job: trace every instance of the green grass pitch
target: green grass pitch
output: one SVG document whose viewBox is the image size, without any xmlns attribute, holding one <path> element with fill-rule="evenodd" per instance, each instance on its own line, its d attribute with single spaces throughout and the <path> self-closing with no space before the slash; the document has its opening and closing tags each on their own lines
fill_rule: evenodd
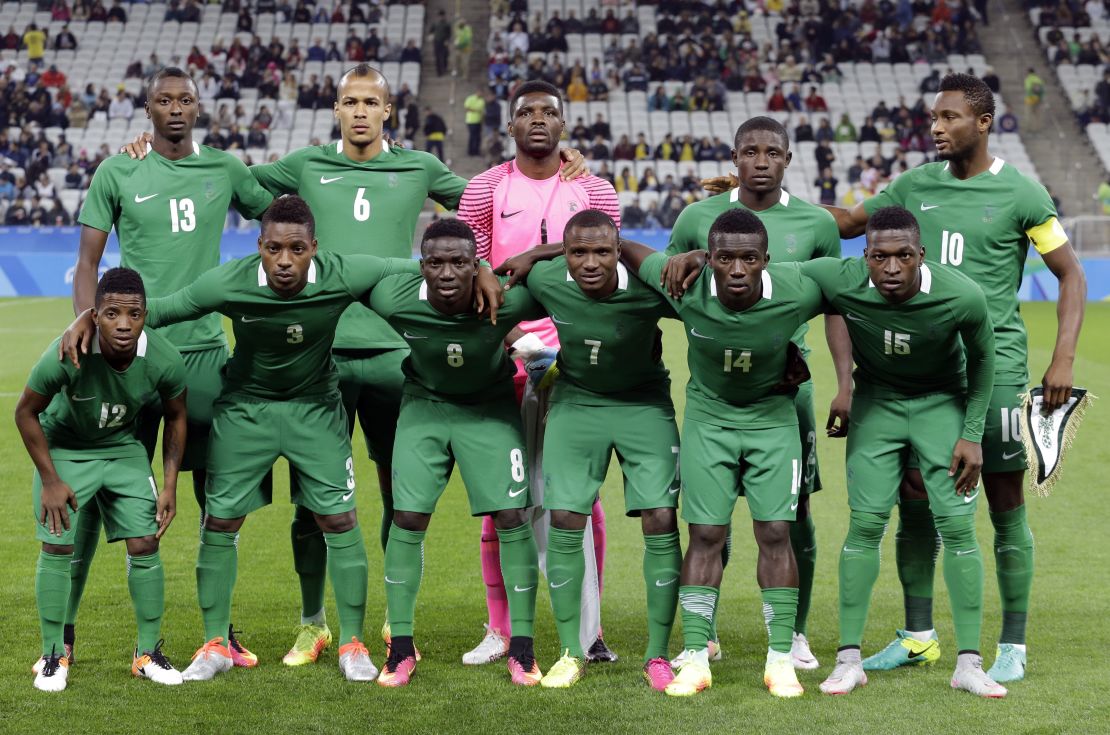
<svg viewBox="0 0 1110 735">
<path fill-rule="evenodd" d="M 936 667 L 876 674 L 867 687 L 843 699 L 821 696 L 816 685 L 831 671 L 836 643 L 836 556 L 847 525 L 842 444 L 827 439 L 819 445 L 824 488 L 812 501 L 821 547 L 809 637 L 823 667 L 799 675 L 808 692 L 798 701 L 776 701 L 766 693 L 760 678 L 766 643 L 754 573 L 754 547 L 743 502 L 736 509 L 734 558 L 726 572 L 719 625 L 726 657 L 714 667 L 714 687 L 689 701 L 671 700 L 646 688 L 639 675 L 645 634 L 639 523 L 623 516 L 619 473 L 612 471 L 603 491 L 609 531 L 603 614 L 607 642 L 622 656 L 617 664 L 591 666 L 587 677 L 570 692 L 512 689 L 503 666 L 462 667 L 459 657 L 480 639 L 486 611 L 478 557 L 478 522 L 467 515 L 463 487 L 454 479 L 430 528 L 424 581 L 417 613 L 417 641 L 425 658 L 412 685 L 402 692 L 346 683 L 338 672 L 334 647 L 316 665 L 289 670 L 280 664 L 298 621 L 299 595 L 288 543 L 291 507 L 282 501 L 251 516 L 242 531 L 234 620 L 262 664 L 255 670 L 236 669 L 213 682 L 165 688 L 129 676 L 134 624 L 126 585 L 122 544 L 100 546 L 79 622 L 77 657 L 67 692 L 54 696 L 33 690 L 30 668 L 40 647 L 32 579 L 38 546 L 33 537 L 30 495 L 31 466 L 10 416 L 32 363 L 70 319 L 68 299 L 0 300 L 0 410 L 0 501 L 11 511 L 0 516 L 0 734 L 38 731 L 199 733 L 474 732 L 842 732 L 865 733 L 901 732 L 1078 733 L 1110 731 L 1109 685 L 1105 675 L 1110 546 L 1105 539 L 1106 486 L 1097 478 L 1110 468 L 1110 303 L 1090 305 L 1076 368 L 1076 382 L 1105 397 L 1089 412 L 1054 497 L 1028 500 L 1037 544 L 1037 569 L 1029 634 L 1030 670 L 1004 701 L 983 701 L 949 689 L 955 650 L 946 593 L 938 570 L 936 611 L 944 655 Z M 182 477 L 178 516 L 162 546 L 167 582 L 164 631 L 168 655 L 182 669 L 203 640 L 194 582 L 198 514 L 188 478 Z M 358 462 L 360 513 L 370 555 L 370 595 L 366 636 L 376 663 L 382 664 L 383 647 L 377 634 L 384 612 L 378 528 L 380 506 L 370 463 Z M 885 644 L 902 621 L 891 535 L 887 534 L 882 575 L 876 588 L 864 645 L 866 654 Z M 1038 380 L 1050 357 L 1055 329 L 1054 304 L 1026 304 L 1032 375 Z M 819 321 L 811 335 L 819 417 L 825 415 L 834 380 Z M 983 650 L 989 666 L 1000 622 L 992 553 L 987 554 Z M 666 360 L 673 373 L 676 406 L 681 413 L 686 372 L 682 330 L 666 323 Z M 545 671 L 559 653 L 548 598 L 539 597 L 536 652 Z M 992 534 L 984 506 L 978 514 L 979 539 L 989 547 Z M 682 646 L 677 623 L 671 653 Z M 286 499 L 284 479 L 275 497 Z"/>
</svg>

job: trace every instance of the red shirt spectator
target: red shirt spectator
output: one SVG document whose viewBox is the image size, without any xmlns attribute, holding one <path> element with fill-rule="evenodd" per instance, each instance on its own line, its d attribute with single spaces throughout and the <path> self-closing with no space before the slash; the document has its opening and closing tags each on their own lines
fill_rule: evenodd
<svg viewBox="0 0 1110 735">
<path fill-rule="evenodd" d="M 828 112 L 828 106 L 826 101 L 817 91 L 816 87 L 811 87 L 809 94 L 804 100 L 804 104 L 807 111 L 812 112 Z"/>
<path fill-rule="evenodd" d="M 785 96 L 782 91 L 781 85 L 776 85 L 770 98 L 768 98 L 767 107 L 768 111 L 773 112 L 784 112 L 789 110 L 789 106 Z"/>
</svg>

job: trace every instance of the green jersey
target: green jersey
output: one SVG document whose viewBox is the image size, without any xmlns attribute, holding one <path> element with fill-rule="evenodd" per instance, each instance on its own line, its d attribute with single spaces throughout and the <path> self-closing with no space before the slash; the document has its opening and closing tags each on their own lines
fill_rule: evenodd
<svg viewBox="0 0 1110 735">
<path fill-rule="evenodd" d="M 978 283 L 985 294 L 995 332 L 997 384 L 1027 384 L 1027 335 L 1021 318 L 1018 296 L 1030 239 L 1040 253 L 1048 252 L 1068 242 L 1051 199 L 1044 187 L 996 157 L 989 170 L 967 180 L 958 180 L 949 171 L 948 164 L 939 162 L 916 167 L 896 177 L 886 189 L 863 203 L 869 215 L 881 207 L 897 205 L 912 211 L 919 224 L 927 260 L 956 268 Z"/>
<path fill-rule="evenodd" d="M 559 336 L 558 364 L 560 375 L 552 391 L 551 400 L 583 405 L 602 406 L 636 404 L 670 405 L 669 378 L 664 364 L 652 357 L 657 323 L 661 317 L 678 317 L 665 298 L 636 278 L 630 277 L 623 264 L 618 264 L 616 290 L 606 298 L 596 300 L 586 296 L 568 273 L 565 256 L 537 264 L 528 275 L 528 288 L 550 315 Z"/>
<path fill-rule="evenodd" d="M 136 270 L 142 277 L 149 296 L 170 294 L 186 286 L 220 263 L 220 242 L 229 206 L 249 219 L 259 218 L 274 198 L 257 183 L 243 162 L 229 153 L 193 143 L 194 154 L 173 162 L 152 151 L 141 161 L 120 154 L 107 159 L 96 169 L 78 219 L 81 224 L 109 233 L 115 226 L 120 245 L 121 265 Z M 228 344 L 218 314 L 197 321 L 166 327 L 161 333 L 181 351 L 210 349 Z"/>
<path fill-rule="evenodd" d="M 748 210 L 759 217 L 768 232 L 768 249 L 772 262 L 802 262 L 821 257 L 841 257 L 841 240 L 835 219 L 829 211 L 791 195 L 783 189 L 778 203 L 762 211 Z M 710 228 L 718 216 L 732 208 L 748 209 L 739 199 L 740 189 L 736 188 L 729 192 L 707 198 L 686 207 L 679 216 L 672 230 L 666 254 L 672 255 L 699 249 L 707 249 Z M 805 341 L 808 324 L 803 324 L 792 338 L 807 356 L 809 351 Z"/>
<path fill-rule="evenodd" d="M 146 451 L 137 434 L 137 420 L 141 409 L 155 395 L 168 399 L 178 398 L 185 389 L 185 363 L 177 349 L 166 338 L 150 329 L 144 329 L 137 342 L 135 357 L 127 369 L 118 372 L 102 357 L 98 336 L 93 334 L 91 352 L 82 358 L 80 370 L 69 361 L 57 359 L 60 337 L 49 346 L 32 370 L 27 385 L 34 393 L 53 397 L 48 407 L 40 416 L 40 422 L 49 445 L 51 457 L 58 459 L 112 459 L 126 457 L 146 458 Z"/>
<path fill-rule="evenodd" d="M 985 296 L 973 280 L 950 267 L 922 265 L 920 291 L 904 303 L 894 304 L 886 301 L 871 282 L 866 261 L 862 258 L 837 259 L 825 258 L 796 266 L 819 284 L 827 302 L 844 317 L 852 340 L 857 392 L 884 398 L 900 398 L 937 393 L 968 393 L 963 439 L 980 442 L 994 383 L 994 336 Z"/>
<path fill-rule="evenodd" d="M 202 275 L 196 282 L 172 295 L 148 301 L 148 322 L 156 326 L 190 320 L 216 311 L 231 319 L 236 342 L 234 352 L 225 367 L 223 395 L 241 395 L 272 400 L 318 399 L 337 390 L 338 378 L 331 351 L 337 325 L 344 310 L 390 273 L 417 272 L 420 264 L 410 259 L 383 259 L 368 255 L 346 256 L 321 252 L 311 261 L 306 286 L 292 298 L 283 298 L 270 288 L 258 254 L 226 263 Z"/>
<path fill-rule="evenodd" d="M 712 269 L 706 267 L 680 300 L 670 300 L 687 331 L 690 380 L 687 386 L 686 416 L 716 426 L 750 429 L 797 425 L 793 396 L 776 391 L 776 386 L 783 380 L 788 352 L 787 344 L 800 325 L 824 311 L 824 303 L 819 286 L 790 264 L 771 264 L 763 271 L 761 299 L 744 311 L 732 311 L 718 300 Z M 642 263 L 639 275 L 645 283 L 665 294 L 665 290 L 658 286 L 667 255 L 655 252 Z"/>
<path fill-rule="evenodd" d="M 464 403 L 479 403 L 512 396 L 515 367 L 505 348 L 504 339 L 519 321 L 543 318 L 545 313 L 524 288 L 515 288 L 505 293 L 505 301 L 498 311 L 498 324 L 491 325 L 488 318 L 471 312 L 449 316 L 436 310 L 428 300 L 428 287 L 422 276 L 405 274 L 385 278 L 363 301 L 403 336 L 411 351 L 401 367 L 405 375 L 404 393 L 431 400 Z"/>
<path fill-rule="evenodd" d="M 275 195 L 296 193 L 307 201 L 316 219 L 316 234 L 321 251 L 345 254 L 370 254 L 380 257 L 411 258 L 415 228 L 425 200 L 429 197 L 449 209 L 456 209 L 468 181 L 451 172 L 437 157 L 425 152 L 385 146 L 380 154 L 367 162 L 355 162 L 343 154 L 341 141 L 325 145 L 306 147 L 290 153 L 275 163 L 253 166 L 250 170 L 261 184 Z M 396 348 L 407 346 L 405 341 L 378 316 L 361 304 L 350 306 L 340 323 L 335 339 L 335 347 L 343 349 Z"/>
</svg>

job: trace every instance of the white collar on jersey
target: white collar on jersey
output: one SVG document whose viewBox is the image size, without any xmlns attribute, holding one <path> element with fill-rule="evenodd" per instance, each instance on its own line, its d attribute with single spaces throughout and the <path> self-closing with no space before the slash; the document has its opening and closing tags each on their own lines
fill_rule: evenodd
<svg viewBox="0 0 1110 735">
<path fill-rule="evenodd" d="M 381 140 L 383 154 L 392 150 L 383 137 Z M 342 138 L 336 142 L 336 152 L 341 154 L 343 150 L 343 143 Z"/>
<path fill-rule="evenodd" d="M 761 299 L 771 300 L 773 292 L 773 283 L 769 273 L 766 269 L 761 273 L 762 293 Z M 717 288 L 715 279 L 710 273 L 710 288 L 712 296 L 717 296 Z"/>
<path fill-rule="evenodd" d="M 137 347 L 136 356 L 141 357 L 145 357 L 148 343 L 147 334 L 145 330 L 141 332 L 137 342 Z M 92 340 L 92 350 L 93 354 L 100 354 L 101 352 L 98 333 L 94 332 Z"/>
<path fill-rule="evenodd" d="M 192 141 L 193 154 L 199 156 L 201 153 L 200 146 L 194 141 Z M 148 142 L 146 150 L 149 154 L 152 150 L 152 144 Z"/>
<path fill-rule="evenodd" d="M 422 281 L 420 285 L 419 290 L 418 299 L 421 301 L 428 301 L 428 285 L 426 281 Z"/>
<path fill-rule="evenodd" d="M 628 282 L 628 271 L 622 263 L 618 262 L 617 265 L 618 285 L 617 287 L 621 290 L 627 290 Z M 567 272 L 566 281 L 570 282 L 574 280 L 568 270 Z"/>
<path fill-rule="evenodd" d="M 261 263 L 258 266 L 258 287 L 264 287 L 268 286 L 266 274 Z M 310 263 L 308 271 L 308 276 L 307 283 L 315 283 L 317 273 L 315 260 L 313 259 Z"/>
<path fill-rule="evenodd" d="M 922 263 L 921 268 L 921 277 L 920 292 L 929 293 L 931 292 L 932 279 L 932 274 L 930 269 L 926 263 Z M 870 288 L 875 288 L 875 285 L 869 276 L 868 281 Z"/>
<path fill-rule="evenodd" d="M 785 189 L 780 189 L 781 193 L 779 202 L 783 207 L 788 207 L 791 197 Z M 730 197 L 730 203 L 737 203 L 739 200 L 739 187 L 731 190 Z"/>
<path fill-rule="evenodd" d="M 997 175 L 1002 169 L 1005 164 L 1005 160 L 995 156 L 989 169 L 988 169 L 992 175 Z M 946 163 L 943 170 L 948 171 L 950 167 L 950 163 Z"/>
</svg>

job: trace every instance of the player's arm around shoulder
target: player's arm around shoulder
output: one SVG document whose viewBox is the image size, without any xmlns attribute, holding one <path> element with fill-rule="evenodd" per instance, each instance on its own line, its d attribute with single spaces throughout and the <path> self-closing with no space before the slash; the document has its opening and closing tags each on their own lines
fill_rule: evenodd
<svg viewBox="0 0 1110 735">
<path fill-rule="evenodd" d="M 219 152 L 226 157 L 226 164 L 232 191 L 232 206 L 244 217 L 250 219 L 259 219 L 272 202 L 275 196 L 264 187 L 252 174 L 246 164 L 235 155 Z"/>
<path fill-rule="evenodd" d="M 317 148 L 307 147 L 288 153 L 277 161 L 270 163 L 256 164 L 249 167 L 249 172 L 256 181 L 273 196 L 298 193 L 301 185 L 301 179 L 306 159 Z"/>
<path fill-rule="evenodd" d="M 420 161 L 425 173 L 428 196 L 448 210 L 455 211 L 460 209 L 462 197 L 469 184 L 468 180 L 453 172 L 449 167 L 433 154 L 423 151 L 400 149 L 404 155 L 416 157 Z"/>
</svg>

